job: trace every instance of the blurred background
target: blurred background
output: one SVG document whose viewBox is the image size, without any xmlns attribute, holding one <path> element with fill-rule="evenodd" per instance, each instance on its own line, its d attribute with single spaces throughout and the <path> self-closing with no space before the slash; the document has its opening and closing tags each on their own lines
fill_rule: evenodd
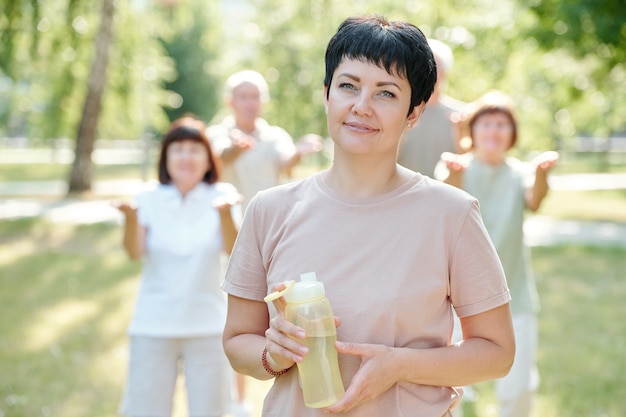
<svg viewBox="0 0 626 417">
<path fill-rule="evenodd" d="M 518 107 L 520 127 L 517 152 L 525 160 L 536 151 L 552 149 L 562 152 L 550 193 L 540 212 L 527 223 L 543 306 L 540 318 L 539 368 L 543 375 L 536 417 L 622 417 L 626 411 L 623 389 L 626 384 L 626 326 L 621 319 L 626 313 L 626 87 L 626 9 L 623 0 L 440 0 L 436 1 L 362 0 L 0 0 L 0 417 L 44 416 L 89 417 L 115 416 L 125 376 L 127 327 L 141 265 L 129 262 L 122 249 L 120 219 L 109 200 L 130 198 L 154 177 L 159 138 L 172 119 L 191 112 L 208 123 L 221 120 L 224 110 L 222 95 L 224 81 L 233 72 L 247 67 L 260 71 L 269 82 L 271 99 L 263 114 L 269 122 L 284 127 L 295 139 L 312 132 L 326 137 L 326 122 L 322 98 L 325 46 L 341 21 L 349 15 L 374 13 L 413 22 L 428 36 L 444 41 L 453 49 L 455 62 L 447 77 L 446 94 L 469 103 L 490 89 L 500 89 L 512 96 Z M 488 384 L 477 387 L 478 400 L 466 406 L 466 416 L 497 416 Z M 294 175 L 303 176 L 329 163 L 324 153 L 307 158 Z M 250 397 L 258 408 L 268 384 L 252 382 Z M 181 397 L 176 416 L 184 416 Z"/>
<path fill-rule="evenodd" d="M 392 19 L 407 19 L 421 28 L 426 35 L 444 41 L 453 48 L 455 64 L 448 76 L 447 94 L 462 101 L 471 102 L 490 89 L 501 89 L 511 95 L 520 109 L 520 152 L 536 149 L 605 152 L 615 149 L 626 152 L 626 10 L 621 0 L 504 0 L 495 3 L 487 0 L 396 1 L 268 0 L 142 0 L 120 1 L 2 0 L 0 62 L 0 146 L 64 147 L 74 150 L 77 141 L 86 143 L 79 152 L 86 153 L 95 141 L 144 140 L 158 136 L 173 118 L 190 111 L 209 123 L 222 111 L 223 82 L 230 73 L 243 68 L 253 68 L 263 73 L 270 83 L 272 99 L 265 111 L 266 119 L 286 129 L 295 138 L 313 132 L 325 136 L 326 128 L 321 96 L 325 45 L 340 22 L 350 14 L 380 13 Z M 79 191 L 86 188 L 90 178 L 74 178 L 70 188 Z M 81 169 L 74 177 L 89 176 L 89 170 Z M 620 157 L 616 154 L 602 156 L 608 161 Z"/>
</svg>

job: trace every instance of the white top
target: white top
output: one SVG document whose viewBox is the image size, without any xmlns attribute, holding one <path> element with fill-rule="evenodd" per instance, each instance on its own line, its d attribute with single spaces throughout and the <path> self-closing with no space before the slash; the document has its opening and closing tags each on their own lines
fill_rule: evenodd
<svg viewBox="0 0 626 417">
<path fill-rule="evenodd" d="M 367 198 L 349 198 L 330 188 L 321 172 L 303 180 L 259 192 L 249 205 L 221 287 L 229 294 L 261 302 L 275 284 L 297 278 L 303 272 L 316 271 L 318 281 L 323 283 L 334 314 L 342 319 L 342 324 L 337 329 L 338 341 L 381 344 L 394 347 L 427 348 L 446 346 L 450 343 L 453 325 L 452 305 L 460 317 L 474 315 L 507 303 L 510 298 L 501 264 L 481 220 L 477 200 L 465 192 L 419 174 L 385 195 Z M 344 416 L 430 417 L 443 415 L 458 398 L 456 389 L 399 382 L 375 400 L 364 403 Z M 325 415 L 323 411 L 304 407 L 297 367 L 275 380 L 264 404 L 263 417 L 316 417 Z M 339 354 L 339 360 L 344 386 L 348 386 L 360 363 L 359 357 Z"/>
<path fill-rule="evenodd" d="M 245 151 L 231 163 L 223 163 L 222 181 L 231 182 L 244 197 L 244 207 L 257 192 L 279 184 L 283 163 L 294 155 L 296 150 L 292 137 L 281 127 L 269 125 L 264 119 L 258 118 L 255 123 L 256 130 L 252 134 L 256 141 L 254 148 Z M 221 124 L 210 126 L 206 131 L 215 152 L 219 155 L 227 148 L 232 147 L 231 131 L 236 128 L 233 117 L 228 117 Z"/>
<path fill-rule="evenodd" d="M 167 337 L 184 337 L 221 334 L 225 325 L 226 309 L 225 297 L 219 286 L 222 276 L 220 258 L 223 245 L 219 212 L 213 205 L 214 200 L 221 196 L 238 195 L 232 184 L 218 183 L 211 185 L 200 183 L 183 200 L 175 185 L 160 185 L 153 190 L 140 194 L 137 198 L 139 223 L 147 229 L 146 242 L 146 253 L 143 260 L 143 270 L 134 313 L 128 334 Z M 237 217 L 237 208 L 232 213 Z"/>
</svg>

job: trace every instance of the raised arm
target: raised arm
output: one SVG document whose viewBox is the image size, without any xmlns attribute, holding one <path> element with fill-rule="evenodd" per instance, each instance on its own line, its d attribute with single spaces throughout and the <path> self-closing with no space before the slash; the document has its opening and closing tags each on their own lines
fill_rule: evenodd
<svg viewBox="0 0 626 417">
<path fill-rule="evenodd" d="M 462 188 L 463 182 L 463 175 L 466 167 L 466 163 L 461 155 L 448 152 L 444 152 L 441 156 L 441 160 L 445 165 L 446 170 L 437 170 L 444 173 L 439 179 L 444 182 L 458 188 Z"/>
<path fill-rule="evenodd" d="M 537 211 L 549 190 L 549 185 L 547 180 L 549 171 L 555 166 L 559 157 L 559 153 L 552 151 L 547 151 L 539 155 L 533 162 L 536 166 L 535 171 L 535 180 L 533 186 L 526 191 L 526 207 L 532 211 Z"/>
<path fill-rule="evenodd" d="M 134 260 L 141 258 L 145 252 L 145 238 L 146 232 L 145 227 L 139 225 L 137 218 L 137 208 L 127 203 L 115 203 L 114 206 L 120 210 L 124 214 L 125 220 L 123 242 L 124 247 L 129 257 Z"/>
<path fill-rule="evenodd" d="M 221 198 L 215 201 L 214 205 L 219 211 L 221 226 L 221 231 L 223 242 L 223 250 L 230 255 L 234 246 L 238 233 L 239 228 L 238 223 L 234 220 L 232 215 L 233 205 L 241 203 L 243 196 L 239 195 L 235 198 L 227 199 L 225 198 Z"/>
</svg>

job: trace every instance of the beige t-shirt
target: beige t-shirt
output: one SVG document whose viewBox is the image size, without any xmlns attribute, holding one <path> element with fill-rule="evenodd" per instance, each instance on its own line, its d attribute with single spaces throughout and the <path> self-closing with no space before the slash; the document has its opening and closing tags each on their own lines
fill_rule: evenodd
<svg viewBox="0 0 626 417">
<path fill-rule="evenodd" d="M 262 301 L 276 283 L 299 278 L 299 274 L 314 271 L 324 284 L 335 315 L 343 321 L 337 332 L 338 340 L 410 348 L 432 348 L 449 345 L 453 326 L 451 302 L 460 317 L 477 314 L 507 303 L 510 299 L 501 265 L 482 223 L 476 200 L 467 193 L 418 174 L 398 188 L 384 195 L 371 198 L 349 199 L 329 188 L 320 173 L 303 180 L 259 192 L 249 206 L 221 288 L 238 297 Z M 452 388 L 398 383 L 385 393 L 344 415 L 348 416 L 425 417 L 442 416 L 458 398 L 458 392 Z M 290 372 L 277 378 L 265 401 L 263 415 L 274 417 L 323 416 L 324 412 L 304 407 L 296 366 Z M 359 365 L 359 358 L 340 354 L 339 359 L 344 385 L 348 386 Z"/>
</svg>

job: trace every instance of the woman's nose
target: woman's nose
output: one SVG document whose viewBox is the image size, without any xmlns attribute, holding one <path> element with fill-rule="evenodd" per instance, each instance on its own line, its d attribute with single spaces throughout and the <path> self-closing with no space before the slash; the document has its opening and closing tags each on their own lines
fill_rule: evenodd
<svg viewBox="0 0 626 417">
<path fill-rule="evenodd" d="M 364 94 L 360 94 L 356 99 L 351 109 L 354 114 L 361 115 L 371 115 L 371 103 L 369 97 Z"/>
</svg>

